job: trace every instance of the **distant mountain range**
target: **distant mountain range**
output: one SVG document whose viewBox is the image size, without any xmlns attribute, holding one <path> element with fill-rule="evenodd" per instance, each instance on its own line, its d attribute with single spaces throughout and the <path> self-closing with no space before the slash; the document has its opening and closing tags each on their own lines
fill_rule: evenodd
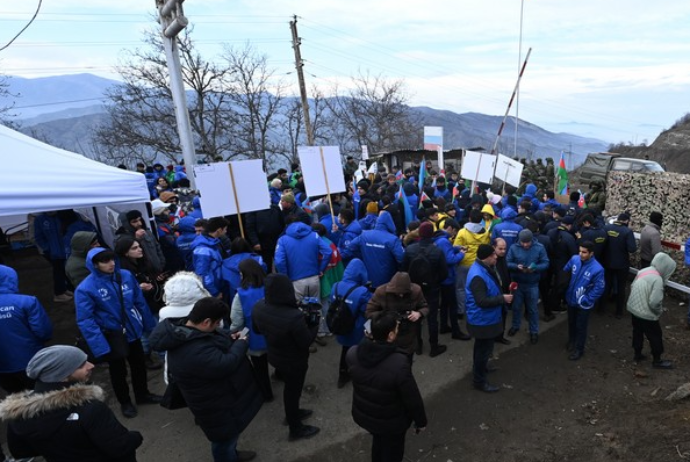
<svg viewBox="0 0 690 462">
<path fill-rule="evenodd" d="M 10 92 L 17 95 L 14 112 L 23 132 L 38 137 L 64 149 L 88 155 L 91 150 L 93 128 L 106 121 L 107 115 L 104 106 L 107 101 L 104 95 L 106 90 L 120 82 L 88 74 L 78 74 L 30 79 L 15 77 L 8 79 Z M 442 126 L 444 130 L 444 145 L 445 149 L 480 147 L 490 150 L 493 146 L 503 117 L 472 113 L 459 114 L 446 110 L 440 110 L 427 107 L 410 107 L 423 121 L 426 126 Z M 532 158 L 558 157 L 561 151 L 569 153 L 574 165 L 580 164 L 589 152 L 607 151 L 608 143 L 598 139 L 566 133 L 553 133 L 520 119 L 518 130 L 518 156 Z M 514 152 L 515 118 L 508 117 L 498 148 L 499 152 L 512 156 Z M 12 100 L 0 99 L 0 106 L 11 104 Z"/>
</svg>

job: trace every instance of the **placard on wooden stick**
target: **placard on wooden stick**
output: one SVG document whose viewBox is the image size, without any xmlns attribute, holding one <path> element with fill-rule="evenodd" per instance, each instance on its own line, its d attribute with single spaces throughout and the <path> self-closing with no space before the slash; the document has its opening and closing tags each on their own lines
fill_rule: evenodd
<svg viewBox="0 0 690 462">
<path fill-rule="evenodd" d="M 344 192 L 346 191 L 339 147 L 335 146 L 314 147 L 308 146 L 302 146 L 298 148 L 298 153 L 306 190 L 306 194 L 311 197 Z M 323 149 L 323 156 L 320 154 Z"/>
<path fill-rule="evenodd" d="M 520 181 L 524 165 L 521 163 L 499 153 L 496 165 L 495 177 L 501 181 L 516 187 L 520 187 Z"/>
<path fill-rule="evenodd" d="M 194 166 L 194 172 L 197 188 L 201 194 L 201 205 L 204 218 L 219 216 L 234 215 L 240 213 L 245 213 L 270 208 L 270 197 L 265 173 L 262 166 L 262 161 L 258 159 L 232 162 L 225 162 Z M 232 177 L 230 170 L 230 164 L 232 164 Z"/>
<path fill-rule="evenodd" d="M 491 183 L 494 175 L 494 170 L 496 163 L 496 156 L 489 154 L 471 151 L 466 151 L 465 156 L 463 159 L 461 171 L 461 178 L 468 179 L 474 182 Z"/>
</svg>

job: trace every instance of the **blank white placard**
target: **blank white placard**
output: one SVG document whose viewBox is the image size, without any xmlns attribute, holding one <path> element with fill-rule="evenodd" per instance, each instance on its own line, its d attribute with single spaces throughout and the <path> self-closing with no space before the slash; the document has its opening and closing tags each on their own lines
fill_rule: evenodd
<svg viewBox="0 0 690 462">
<path fill-rule="evenodd" d="M 491 183 L 494 175 L 494 168 L 496 164 L 496 156 L 479 152 L 467 151 L 463 159 L 461 171 L 461 176 L 462 178 L 483 183 Z"/>
<path fill-rule="evenodd" d="M 307 195 L 311 197 L 342 192 L 346 191 L 344 176 L 339 147 L 335 146 L 313 147 L 302 146 L 297 148 L 299 157 Z M 323 150 L 323 161 L 322 163 L 321 150 Z M 324 176 L 324 163 L 325 165 L 326 176 Z M 326 177 L 328 180 L 328 189 L 326 185 Z"/>
<path fill-rule="evenodd" d="M 523 168 L 523 164 L 508 157 L 501 154 L 499 154 L 496 165 L 495 176 L 498 179 L 516 187 L 520 187 L 520 181 Z"/>
</svg>

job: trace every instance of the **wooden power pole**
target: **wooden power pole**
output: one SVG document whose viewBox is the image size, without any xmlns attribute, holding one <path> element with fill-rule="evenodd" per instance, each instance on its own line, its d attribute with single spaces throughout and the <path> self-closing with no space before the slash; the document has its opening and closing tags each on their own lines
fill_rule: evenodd
<svg viewBox="0 0 690 462">
<path fill-rule="evenodd" d="M 297 15 L 293 16 L 294 20 L 290 22 L 290 26 L 292 34 L 292 40 L 295 56 L 295 60 L 299 86 L 300 90 L 302 107 L 308 144 L 310 146 L 314 146 L 314 136 L 311 124 L 309 107 L 303 70 L 303 61 L 301 57 L 300 47 L 301 41 L 298 35 L 297 28 Z"/>
</svg>

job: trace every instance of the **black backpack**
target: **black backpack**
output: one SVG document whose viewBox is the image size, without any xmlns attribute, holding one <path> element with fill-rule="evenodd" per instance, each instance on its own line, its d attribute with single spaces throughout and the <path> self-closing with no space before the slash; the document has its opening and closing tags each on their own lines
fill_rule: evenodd
<svg viewBox="0 0 690 462">
<path fill-rule="evenodd" d="M 331 302 L 326 315 L 326 323 L 330 332 L 336 335 L 347 335 L 351 333 L 355 326 L 356 317 L 353 315 L 345 301 L 347 297 L 359 286 L 355 285 L 343 296 L 338 295 L 338 287 L 336 284 L 335 293 L 335 299 Z"/>
<path fill-rule="evenodd" d="M 431 286 L 435 283 L 434 278 L 437 273 L 428 257 L 429 246 L 422 247 L 421 244 L 417 253 L 410 263 L 408 272 L 411 282 L 420 285 L 424 289 Z"/>
</svg>

